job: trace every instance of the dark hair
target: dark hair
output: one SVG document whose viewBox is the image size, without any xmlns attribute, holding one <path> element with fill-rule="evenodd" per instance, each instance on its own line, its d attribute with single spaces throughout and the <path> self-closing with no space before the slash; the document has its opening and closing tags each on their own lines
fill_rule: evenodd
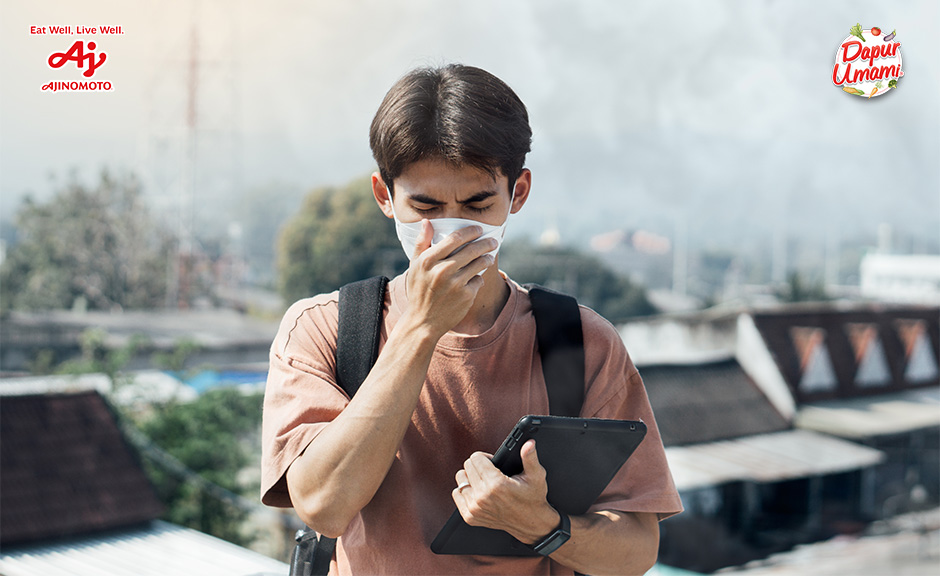
<svg viewBox="0 0 940 576">
<path fill-rule="evenodd" d="M 508 178 L 510 189 L 522 171 L 526 155 L 529 151 L 532 134 L 525 105 L 509 86 L 493 75 L 479 68 L 455 64 L 437 68 L 427 67 L 413 70 L 396 82 L 385 96 L 370 126 L 370 145 L 384 182 L 391 189 L 393 182 L 409 164 L 428 158 L 439 158 L 458 166 L 469 165 L 486 171 L 495 177 L 497 168 Z"/>
</svg>

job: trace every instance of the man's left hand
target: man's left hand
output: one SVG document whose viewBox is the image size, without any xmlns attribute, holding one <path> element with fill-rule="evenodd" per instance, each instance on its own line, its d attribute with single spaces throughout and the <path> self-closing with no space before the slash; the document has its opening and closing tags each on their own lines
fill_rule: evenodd
<svg viewBox="0 0 940 576">
<path fill-rule="evenodd" d="M 535 544 L 559 525 L 560 517 L 547 501 L 548 486 L 546 480 L 546 472 L 539 462 L 534 440 L 529 440 L 522 447 L 520 452 L 523 465 L 523 472 L 509 478 L 492 464 L 492 455 L 481 452 L 474 453 L 464 464 L 464 468 L 456 473 L 457 488 L 453 490 L 452 497 L 461 515 L 467 524 L 506 531 L 525 544 Z"/>
</svg>

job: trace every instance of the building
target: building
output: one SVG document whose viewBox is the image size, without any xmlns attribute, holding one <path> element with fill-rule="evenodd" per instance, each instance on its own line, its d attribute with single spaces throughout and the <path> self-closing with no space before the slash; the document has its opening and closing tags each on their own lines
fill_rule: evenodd
<svg viewBox="0 0 940 576">
<path fill-rule="evenodd" d="M 708 571 L 837 534 L 857 532 L 872 520 L 938 506 L 940 496 L 940 308 L 923 306 L 814 304 L 755 310 L 712 311 L 647 319 L 618 328 L 642 374 L 667 447 L 667 457 L 688 512 L 663 523 L 661 561 L 684 568 Z"/>
<path fill-rule="evenodd" d="M 4 576 L 91 575 L 238 575 L 287 574 L 288 565 L 199 532 L 157 520 L 164 511 L 135 454 L 121 432 L 116 417 L 102 396 L 95 389 L 68 393 L 4 395 L 0 399 L 0 548 L 0 571 Z"/>
<path fill-rule="evenodd" d="M 886 456 L 886 461 L 875 469 L 873 516 L 880 518 L 940 503 L 940 307 L 869 305 L 838 309 L 829 306 L 815 305 L 754 314 L 754 322 L 799 408 L 795 422 L 798 427 L 842 438 L 881 450 Z"/>
<path fill-rule="evenodd" d="M 657 419 L 670 467 L 686 511 L 662 523 L 660 561 L 668 565 L 704 572 L 739 564 L 831 535 L 845 525 L 865 522 L 872 498 L 869 490 L 873 466 L 884 458 L 880 451 L 811 431 L 794 429 L 791 418 L 784 415 L 734 357 L 689 363 L 643 365 L 639 366 Z"/>
<path fill-rule="evenodd" d="M 940 256 L 932 255 L 901 255 L 877 253 L 865 255 L 861 262 L 861 293 L 864 297 L 888 302 L 936 305 L 940 304 Z"/>
</svg>

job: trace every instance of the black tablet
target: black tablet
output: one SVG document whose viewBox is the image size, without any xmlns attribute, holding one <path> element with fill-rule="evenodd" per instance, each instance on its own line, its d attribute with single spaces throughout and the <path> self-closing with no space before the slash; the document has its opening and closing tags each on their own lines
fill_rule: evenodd
<svg viewBox="0 0 940 576">
<path fill-rule="evenodd" d="M 640 421 L 576 418 L 527 415 L 518 422 L 494 455 L 493 461 L 497 468 L 510 477 L 523 471 L 519 449 L 529 439 L 535 439 L 540 462 L 547 472 L 548 500 L 553 506 L 571 515 L 585 514 L 646 435 L 646 425 Z M 432 542 L 431 549 L 436 554 L 463 554 L 509 556 L 538 556 L 536 552 L 504 531 L 468 526 L 456 509 Z"/>
</svg>

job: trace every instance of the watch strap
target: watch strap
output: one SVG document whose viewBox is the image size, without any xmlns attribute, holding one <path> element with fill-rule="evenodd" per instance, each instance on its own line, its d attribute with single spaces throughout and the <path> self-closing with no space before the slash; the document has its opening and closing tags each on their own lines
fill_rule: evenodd
<svg viewBox="0 0 940 576">
<path fill-rule="evenodd" d="M 560 510 L 556 510 L 560 517 L 560 522 L 557 528 L 550 533 L 540 541 L 532 545 L 532 548 L 541 555 L 546 557 L 553 553 L 570 539 L 571 532 L 569 516 L 564 512 Z"/>
</svg>

